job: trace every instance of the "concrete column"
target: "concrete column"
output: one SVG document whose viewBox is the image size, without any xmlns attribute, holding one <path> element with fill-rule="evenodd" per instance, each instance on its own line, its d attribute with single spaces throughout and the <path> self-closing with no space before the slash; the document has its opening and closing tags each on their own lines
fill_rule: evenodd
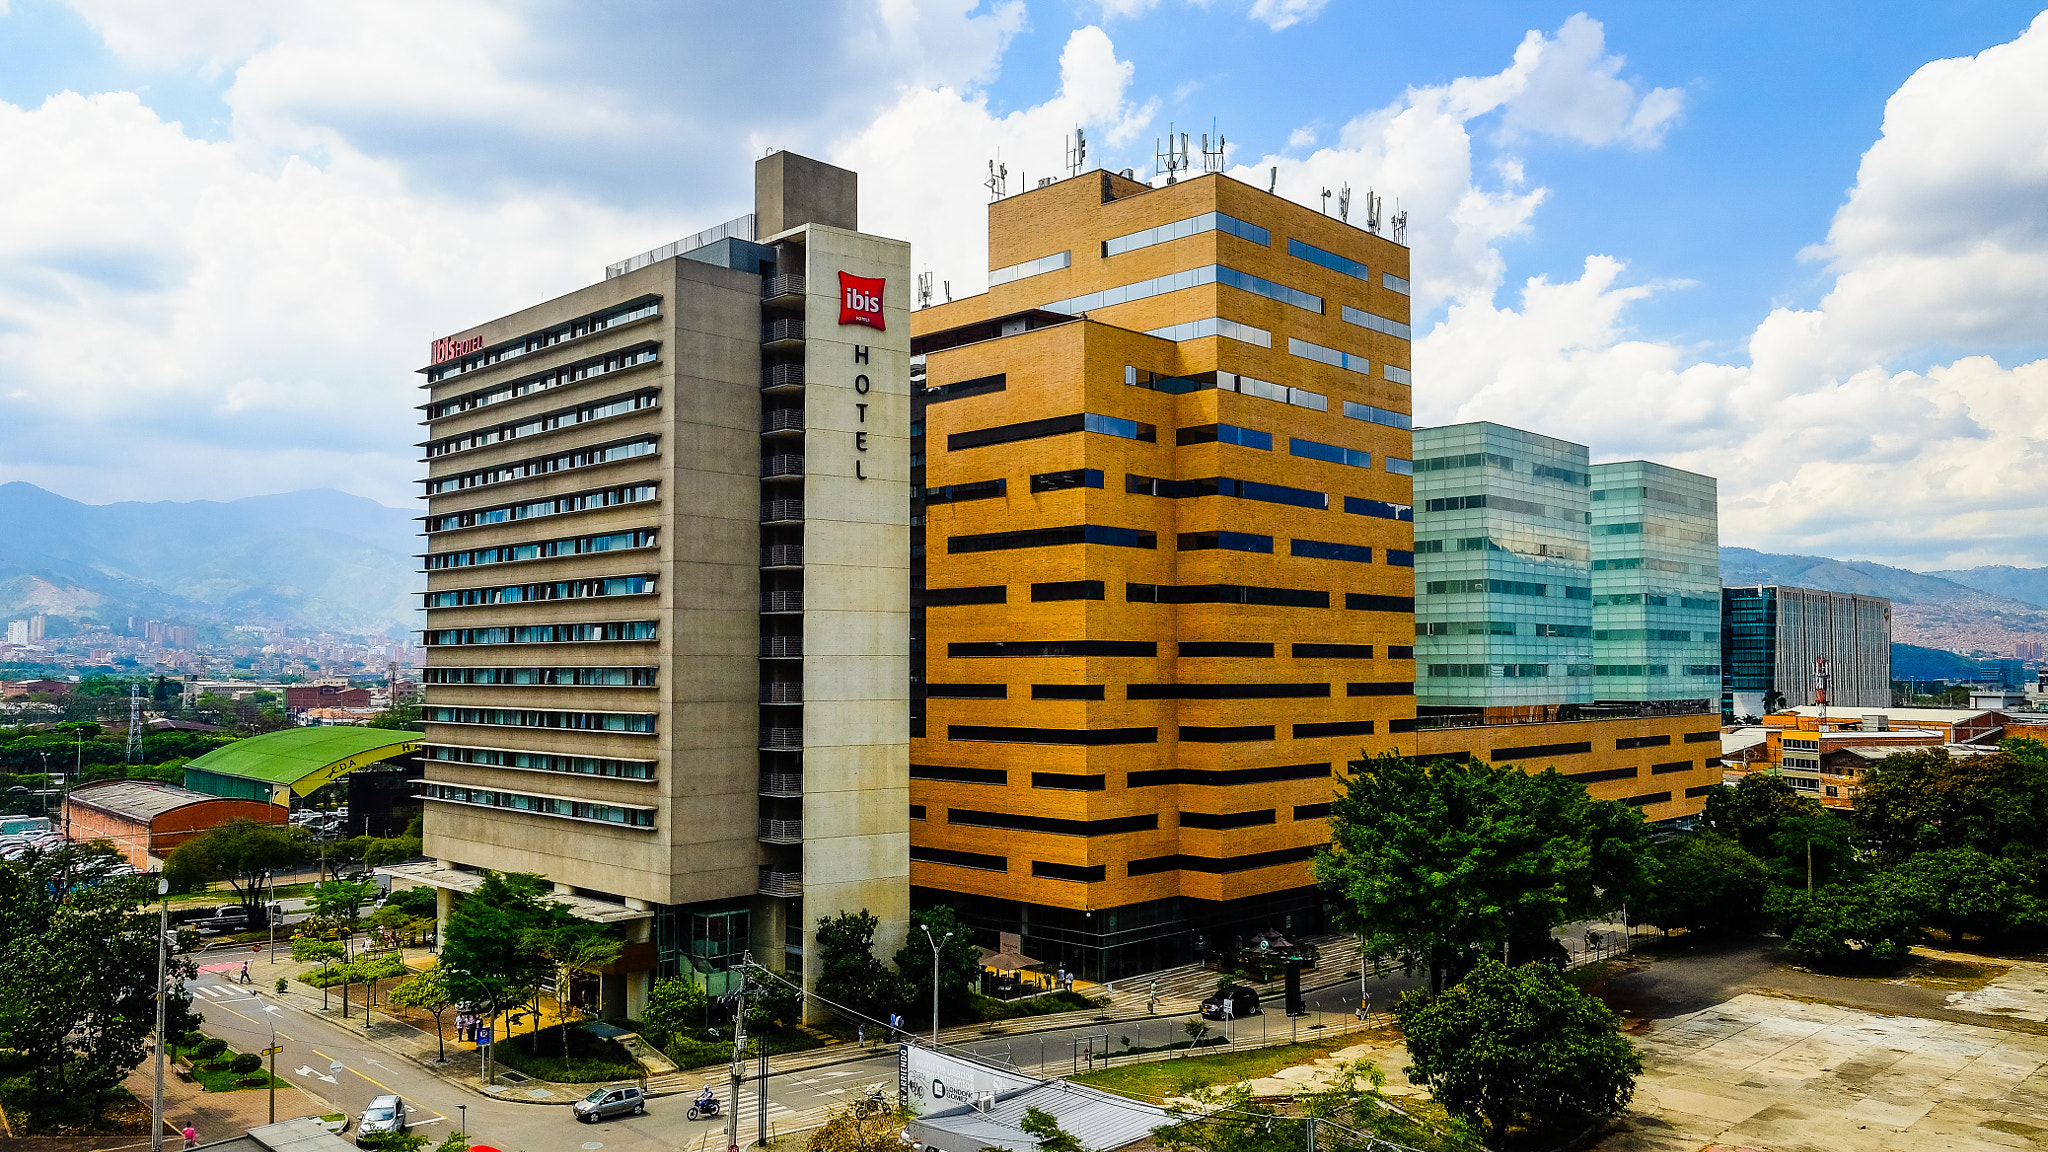
<svg viewBox="0 0 2048 1152">
<path fill-rule="evenodd" d="M 436 888 L 436 930 L 437 952 L 442 941 L 444 941 L 447 928 L 454 905 L 455 894 L 452 889 Z"/>
<path fill-rule="evenodd" d="M 637 1020 L 645 1009 L 651 991 L 652 975 L 651 969 L 623 974 L 625 990 L 624 1016 Z"/>
</svg>

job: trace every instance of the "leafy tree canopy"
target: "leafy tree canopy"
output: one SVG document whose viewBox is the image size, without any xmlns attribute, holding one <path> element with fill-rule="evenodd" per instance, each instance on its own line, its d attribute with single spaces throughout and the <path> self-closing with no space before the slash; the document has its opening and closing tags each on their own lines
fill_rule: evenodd
<svg viewBox="0 0 2048 1152">
<path fill-rule="evenodd" d="M 933 941 L 938 945 L 939 991 L 942 1017 L 950 1010 L 958 1012 L 970 1004 L 981 968 L 981 951 L 971 940 L 970 932 L 950 907 L 943 905 L 912 913 L 905 943 L 897 952 L 893 961 L 907 983 L 909 1014 L 920 1019 L 929 1015 L 933 983 Z"/>
<path fill-rule="evenodd" d="M 834 1005 L 845 1007 L 872 1020 L 886 1020 L 889 1014 L 900 1009 L 908 998 L 909 987 L 902 977 L 886 968 L 873 952 L 874 939 L 880 920 L 863 908 L 856 912 L 845 912 L 819 923 L 815 936 L 821 961 L 816 993 Z"/>
<path fill-rule="evenodd" d="M 188 885 L 195 880 L 226 880 L 242 904 L 254 908 L 265 874 L 293 865 L 306 857 L 308 841 L 303 830 L 259 823 L 243 818 L 234 818 L 175 848 L 167 859 L 164 872 L 174 885 Z"/>
<path fill-rule="evenodd" d="M 552 888 L 544 878 L 533 874 L 486 872 L 477 890 L 464 896 L 451 912 L 443 938 L 441 962 L 462 999 L 505 1004 L 519 1002 L 549 974 L 550 962 L 546 953 L 546 933 L 567 914 L 551 897 Z"/>
<path fill-rule="evenodd" d="M 1796 792 L 1777 775 L 1753 771 L 1734 786 L 1716 785 L 1706 795 L 1702 819 L 1706 829 L 1734 841 L 1751 854 L 1762 859 L 1771 856 L 1771 840 L 1784 820 L 1823 815 L 1823 809 L 1816 798 Z"/>
<path fill-rule="evenodd" d="M 639 1021 L 641 1033 L 658 1048 L 666 1049 L 679 1037 L 691 1034 L 702 1027 L 708 998 L 702 986 L 691 980 L 680 977 L 663 977 L 654 982 Z"/>
<path fill-rule="evenodd" d="M 1676 843 L 1665 855 L 1653 884 L 1631 905 L 1630 912 L 1637 920 L 1669 929 L 1732 934 L 1753 932 L 1760 926 L 1763 900 L 1771 880 L 1767 866 L 1730 838 L 1714 833 L 1701 833 Z"/>
<path fill-rule="evenodd" d="M 1938 929 L 1955 942 L 1970 934 L 1993 942 L 2038 937 L 2048 929 L 2048 905 L 2043 902 L 2034 873 L 2012 860 L 1989 856 L 1970 848 L 1950 848 L 1917 853 L 1894 870 L 1894 876 L 1912 901 L 1922 923 Z"/>
<path fill-rule="evenodd" d="M 1429 968 L 1432 988 L 1440 990 L 1479 955 L 1496 953 L 1504 942 L 1541 947 L 1557 925 L 1607 910 L 1646 880 L 1647 842 L 1640 811 L 1617 802 L 1592 800 L 1582 787 L 1551 770 L 1531 775 L 1513 766 L 1439 760 L 1420 763 L 1391 753 L 1353 763 L 1330 814 L 1331 848 L 1312 862 L 1315 878 L 1337 903 L 1340 922 L 1365 933 L 1365 950 L 1370 956 L 1410 955 Z"/>
<path fill-rule="evenodd" d="M 1923 895 L 1912 882 L 1886 872 L 1862 881 L 1821 887 L 1809 896 L 1803 889 L 1777 888 L 1768 898 L 1766 911 L 1790 950 L 1805 962 L 1816 967 L 1892 967 L 1906 959 L 1911 945 L 1921 938 L 1919 926 L 1926 918 Z"/>
<path fill-rule="evenodd" d="M 2048 854 L 2048 747 L 2033 739 L 2003 740 L 1995 754 L 1953 759 L 1944 749 L 1933 748 L 1897 753 L 1882 760 L 1863 778 L 1854 811 L 1883 863 L 1894 864 L 1919 851 L 1967 847 L 1990 856 L 2022 860 L 2038 866 Z"/>
<path fill-rule="evenodd" d="M 1483 1120 L 1497 1142 L 1513 1127 L 1544 1128 L 1585 1117 L 1615 1115 L 1628 1104 L 1643 1063 L 1639 1052 L 1620 1032 L 1619 1020 L 1605 1005 L 1569 986 L 1555 968 L 1531 964 L 1512 969 L 1489 958 L 1477 964 L 1461 983 L 1439 994 L 1410 993 L 1396 1009 L 1415 1065 L 1406 1070 L 1411 1079 L 1428 1084 L 1434 1098 L 1452 1114 L 1473 1122 Z"/>
</svg>

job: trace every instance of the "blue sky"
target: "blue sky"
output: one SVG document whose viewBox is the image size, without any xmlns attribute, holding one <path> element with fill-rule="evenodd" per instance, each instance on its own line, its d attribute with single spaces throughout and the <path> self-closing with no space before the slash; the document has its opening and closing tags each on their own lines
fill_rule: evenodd
<svg viewBox="0 0 2048 1152">
<path fill-rule="evenodd" d="M 0 445 L 0 480 L 25 479 L 81 499 L 228 497 L 326 484 L 405 506 L 414 492 L 413 369 L 431 337 L 589 282 L 605 263 L 748 210 L 750 162 L 768 146 L 794 147 L 862 170 L 866 226 L 912 239 L 919 263 L 971 292 L 984 269 L 980 172 L 999 149 L 1014 173 L 1052 174 L 1068 130 L 1085 126 L 1095 162 L 1145 172 L 1167 126 L 1229 136 L 1232 171 L 1309 202 L 1321 185 L 1370 186 L 1411 212 L 1417 274 L 1416 413 L 1424 422 L 1490 418 L 1589 443 L 1597 460 L 1649 456 L 1721 479 L 1724 543 L 1931 567 L 2047 561 L 2048 363 L 2048 23 L 2015 4 L 1371 5 L 1328 0 L 904 0 L 711 4 L 274 3 L 0 0 L 0 144 L 32 178 L 0 185 Z M 774 53 L 748 46 L 763 24 L 774 26 Z"/>
</svg>

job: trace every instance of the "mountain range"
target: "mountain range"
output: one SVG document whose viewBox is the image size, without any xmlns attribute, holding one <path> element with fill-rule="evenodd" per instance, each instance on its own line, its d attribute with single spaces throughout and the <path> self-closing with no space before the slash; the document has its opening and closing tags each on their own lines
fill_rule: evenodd
<svg viewBox="0 0 2048 1152">
<path fill-rule="evenodd" d="M 2010 654 L 2018 642 L 2048 642 L 2048 569 L 1999 566 L 1921 573 L 1865 561 L 1844 561 L 1823 557 L 1763 553 L 1748 549 L 1723 547 L 1720 551 L 1723 586 L 1783 584 L 1885 597 L 1893 602 L 1893 641 L 1935 649 Z"/>
<path fill-rule="evenodd" d="M 0 619 L 18 619 L 34 613 L 122 629 L 130 615 L 194 625 L 248 623 L 293 626 L 301 630 L 400 635 L 419 626 L 416 513 L 335 490 L 314 489 L 228 501 L 80 503 L 23 482 L 0 484 Z M 1893 601 L 1894 641 L 1935 649 L 2010 653 L 2016 641 L 2048 642 L 2048 568 L 1997 566 L 1921 573 L 1875 563 L 1721 548 L 1723 585 L 1785 584 L 1882 596 Z"/>
<path fill-rule="evenodd" d="M 417 523 L 413 513 L 328 488 L 226 501 L 79 503 L 24 482 L 0 483 L 0 618 L 19 619 L 37 612 L 78 624 L 96 622 L 120 631 L 132 615 L 197 626 L 220 624 L 284 625 L 306 630 L 397 636 L 418 625 Z"/>
</svg>

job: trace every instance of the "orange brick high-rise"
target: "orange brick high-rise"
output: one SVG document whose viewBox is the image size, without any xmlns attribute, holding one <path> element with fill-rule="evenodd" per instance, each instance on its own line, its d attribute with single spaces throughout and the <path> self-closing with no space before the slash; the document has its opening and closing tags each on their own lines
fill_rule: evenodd
<svg viewBox="0 0 2048 1152">
<path fill-rule="evenodd" d="M 911 769 L 913 903 L 952 905 L 980 931 L 1021 932 L 1025 953 L 1100 980 L 1176 964 L 1265 928 L 1307 933 L 1323 926 L 1306 861 L 1328 838 L 1324 822 L 1336 779 L 1362 751 L 1415 751 L 1408 251 L 1404 246 L 1216 173 L 1157 188 L 1099 171 L 1000 200 L 989 207 L 990 291 L 913 313 L 913 397 L 913 693 Z"/>
</svg>

